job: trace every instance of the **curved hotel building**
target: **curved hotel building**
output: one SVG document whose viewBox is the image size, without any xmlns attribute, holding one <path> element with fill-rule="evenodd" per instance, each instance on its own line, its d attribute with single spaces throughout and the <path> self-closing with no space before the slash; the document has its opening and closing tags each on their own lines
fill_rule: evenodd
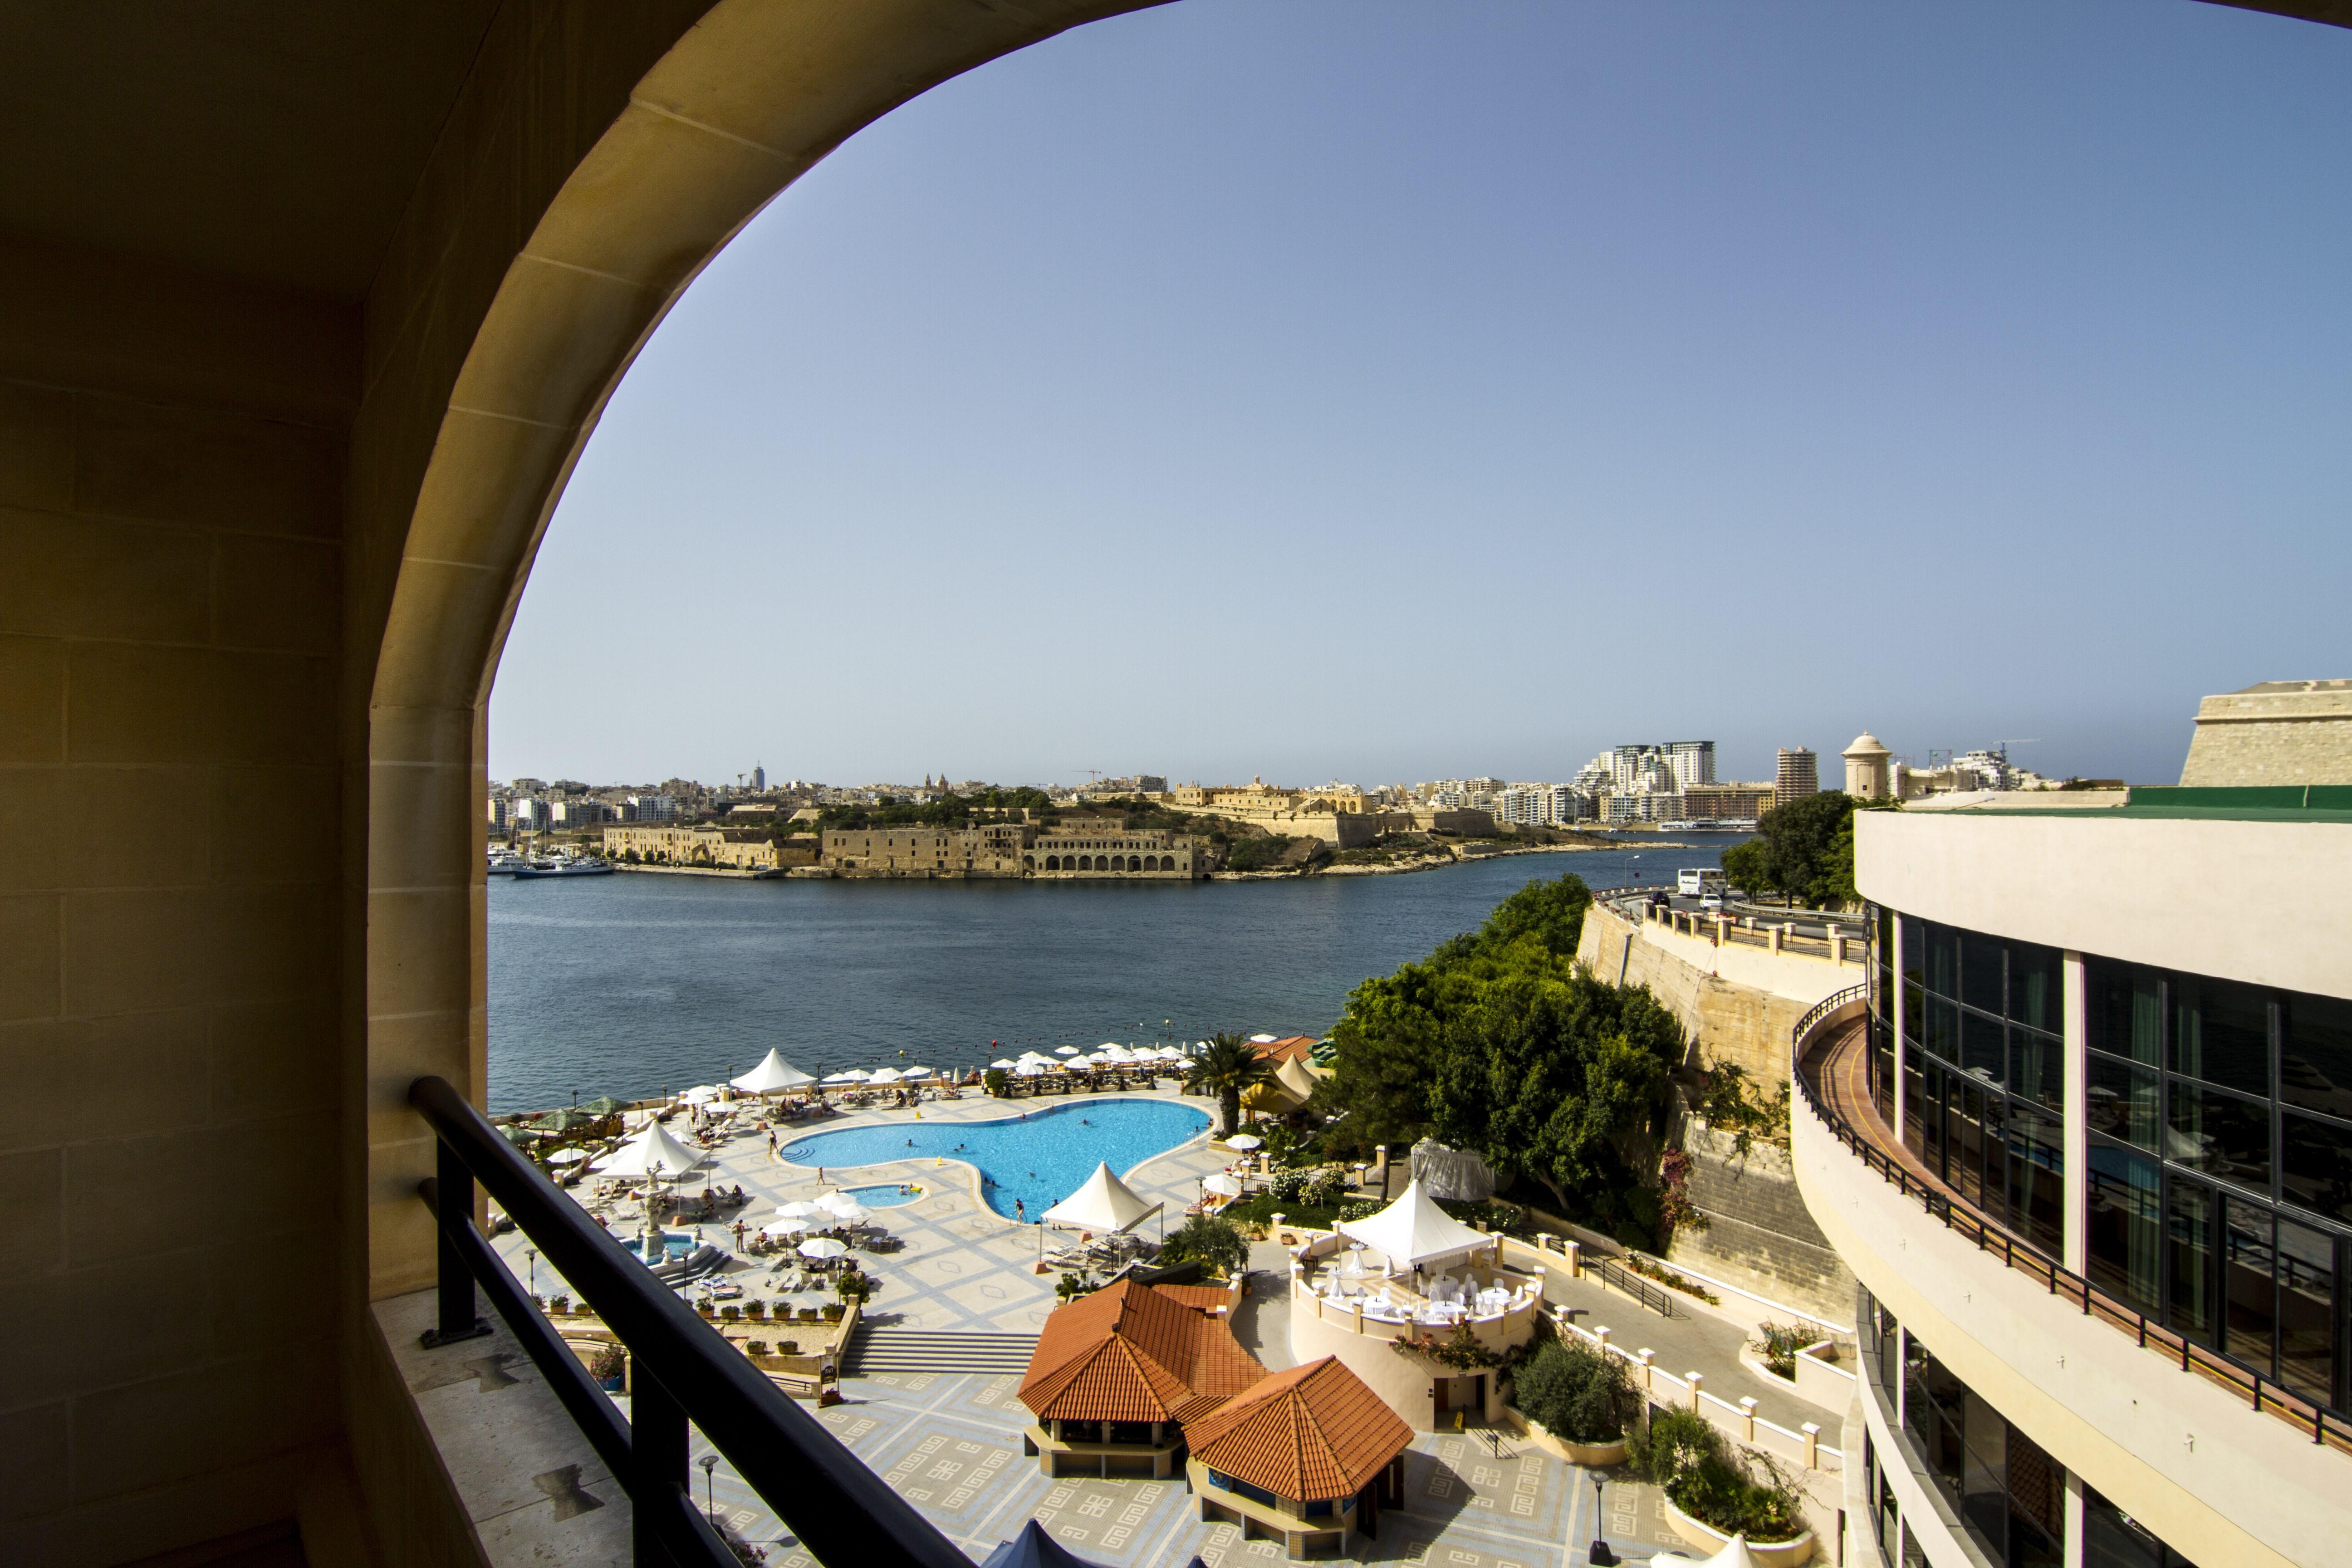
<svg viewBox="0 0 2352 1568">
<path fill-rule="evenodd" d="M 1951 809 L 1868 812 L 1856 816 L 1856 879 L 1874 917 L 1868 984 L 1827 1003 L 1800 1034 L 1792 1134 L 1797 1174 L 1811 1210 L 1859 1281 L 1864 1461 L 1849 1474 L 1849 1560 L 1895 1564 L 2210 1568 L 2352 1562 L 2352 950 L 2341 900 L 2352 882 L 2352 788 L 2292 785 L 2014 795 Z"/>
</svg>

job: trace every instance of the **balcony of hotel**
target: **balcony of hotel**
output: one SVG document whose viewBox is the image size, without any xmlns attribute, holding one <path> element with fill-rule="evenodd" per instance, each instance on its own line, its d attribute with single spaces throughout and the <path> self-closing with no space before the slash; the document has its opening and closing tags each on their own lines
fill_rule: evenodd
<svg viewBox="0 0 2352 1568">
<path fill-rule="evenodd" d="M 2340 1489 L 2352 1482 L 2352 1423 L 2116 1300 L 1928 1170 L 1882 1115 L 1868 1079 L 1870 1025 L 1864 987 L 1826 998 L 1797 1030 L 1791 1127 L 1795 1167 L 1808 1206 L 1864 1286 L 1873 1305 L 1933 1349 L 1936 1359 L 2068 1472 L 2199 1564 L 2326 1562 L 2343 1550 Z M 1864 1413 L 1885 1474 L 1901 1476 L 1894 1455 L 1910 1454 L 1915 1481 L 1927 1469 L 1904 1439 L 1892 1390 L 1871 1379 Z M 1914 1486 L 1895 1488 L 1915 1525 L 1939 1514 L 1957 1540 L 1953 1513 Z M 2080 1180 L 2066 1184 L 2066 1226 L 2083 1224 Z"/>
</svg>

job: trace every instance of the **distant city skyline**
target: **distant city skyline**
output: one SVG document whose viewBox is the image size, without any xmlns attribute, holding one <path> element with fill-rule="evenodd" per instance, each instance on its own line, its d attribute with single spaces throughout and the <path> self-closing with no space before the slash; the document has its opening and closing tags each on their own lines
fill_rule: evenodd
<svg viewBox="0 0 2352 1568">
<path fill-rule="evenodd" d="M 2351 575 L 2352 329 L 2340 282 L 2352 268 L 2352 37 L 2243 11 L 2120 0 L 1948 6 L 1294 4 L 1196 0 L 1082 28 L 927 92 L 838 150 L 755 220 L 680 301 L 619 388 L 548 530 L 491 700 L 493 773 L 730 776 L 753 757 L 788 776 L 1071 780 L 1140 767 L 1188 779 L 1560 778 L 1629 736 L 1712 734 L 1726 777 L 1766 777 L 1780 745 L 1832 754 L 1865 728 L 1912 757 L 2000 742 L 2042 773 L 2177 779 L 2199 698 L 2265 679 L 2345 676 L 2337 595 Z"/>
</svg>

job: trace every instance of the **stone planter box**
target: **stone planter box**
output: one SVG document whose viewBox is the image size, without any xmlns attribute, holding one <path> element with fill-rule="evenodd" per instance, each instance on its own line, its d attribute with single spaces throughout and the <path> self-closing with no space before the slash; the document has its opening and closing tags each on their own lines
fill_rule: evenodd
<svg viewBox="0 0 2352 1568">
<path fill-rule="evenodd" d="M 1628 1446 L 1623 1439 L 1605 1444 L 1583 1444 L 1559 1437 L 1532 1420 L 1525 1420 L 1528 1439 L 1541 1450 L 1576 1465 L 1606 1468 L 1624 1463 Z"/>
<path fill-rule="evenodd" d="M 1797 1537 L 1781 1542 L 1748 1542 L 1748 1549 L 1760 1568 L 1793 1568 L 1812 1560 L 1817 1540 L 1813 1531 L 1808 1531 Z M 1660 1499 L 1664 1516 L 1685 1541 L 1711 1556 L 1727 1547 L 1732 1537 L 1688 1516 L 1674 1505 L 1669 1499 Z"/>
</svg>

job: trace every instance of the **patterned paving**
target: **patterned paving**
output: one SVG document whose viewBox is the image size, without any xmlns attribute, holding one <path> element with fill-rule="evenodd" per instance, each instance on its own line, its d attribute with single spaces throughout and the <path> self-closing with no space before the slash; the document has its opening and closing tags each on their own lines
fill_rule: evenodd
<svg viewBox="0 0 2352 1568">
<path fill-rule="evenodd" d="M 1046 1479 L 1020 1449 L 1026 1413 L 1015 1395 L 1017 1378 L 908 1374 L 850 1380 L 845 1403 L 821 1413 L 821 1420 L 975 1560 L 1035 1516 L 1076 1553 L 1108 1568 L 1179 1568 L 1197 1553 L 1210 1568 L 1283 1561 L 1279 1542 L 1241 1541 L 1234 1526 L 1202 1523 L 1184 1480 Z M 1384 1512 L 1378 1540 L 1359 1540 L 1359 1562 L 1448 1568 L 1584 1568 L 1595 1516 L 1594 1475 L 1519 1445 L 1475 1434 L 1423 1436 L 1407 1458 L 1406 1507 Z M 763 1502 L 721 1467 L 712 1489 L 719 1510 L 747 1539 L 767 1550 L 770 1568 L 816 1568 Z M 1676 1540 L 1664 1523 L 1653 1489 L 1612 1479 L 1602 1499 L 1612 1546 L 1637 1562 Z"/>
</svg>

